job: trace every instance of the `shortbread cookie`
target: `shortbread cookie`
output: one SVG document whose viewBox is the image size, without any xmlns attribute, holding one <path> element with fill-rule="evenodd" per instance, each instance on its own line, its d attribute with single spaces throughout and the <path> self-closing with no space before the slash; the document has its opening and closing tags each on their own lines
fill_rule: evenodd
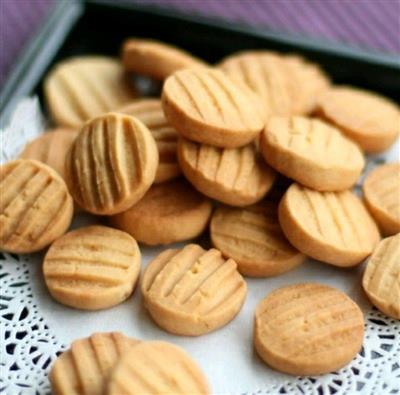
<svg viewBox="0 0 400 395">
<path fill-rule="evenodd" d="M 341 86 L 337 86 L 327 91 L 320 99 L 318 103 L 318 110 L 319 114 L 330 122 L 336 125 L 349 137 L 356 141 L 364 151 L 371 153 L 379 152 L 388 148 L 396 139 L 400 133 L 400 112 L 399 107 L 388 99 L 371 92 L 351 87 Z"/>
<path fill-rule="evenodd" d="M 129 233 L 138 241 L 150 245 L 166 244 L 190 239 L 196 237 L 202 233 L 207 226 L 212 210 L 212 202 L 194 189 L 184 180 L 180 179 L 153 186 L 139 202 L 126 211 L 109 218 L 113 226 Z"/>
<path fill-rule="evenodd" d="M 213 215 L 210 227 L 211 240 L 214 246 L 221 251 L 224 257 L 234 259 L 237 263 L 238 269 L 242 275 L 254 277 L 267 277 L 281 274 L 293 269 L 304 261 L 305 256 L 291 246 L 285 237 L 279 225 L 276 204 L 271 202 L 263 202 L 244 208 L 219 207 Z"/>
<path fill-rule="evenodd" d="M 227 204 L 235 206 L 244 206 L 252 204 L 262 199 L 271 188 L 277 175 L 262 159 L 258 154 L 254 145 L 250 144 L 243 147 L 231 149 L 223 149 L 203 144 L 198 144 L 182 138 L 178 141 L 178 159 L 182 170 L 187 179 L 203 194 Z"/>
<path fill-rule="evenodd" d="M 66 159 L 67 182 L 71 192 L 77 203 L 86 210 L 92 213 L 102 215 L 111 215 L 124 211 L 141 199 L 154 181 L 158 162 L 158 153 L 156 144 L 150 132 L 145 125 L 134 117 L 118 113 L 108 113 L 91 120 L 84 125 L 74 143 Z"/>
<path fill-rule="evenodd" d="M 62 304 L 76 308 L 88 310 L 96 310 L 111 307 L 126 300 L 132 293 L 139 275 L 141 255 L 136 241 L 128 234 L 122 231 L 103 226 L 90 226 L 77 229 L 66 234 L 54 242 L 44 258 L 43 269 L 44 278 L 49 291 L 53 298 Z"/>
<path fill-rule="evenodd" d="M 158 80 L 163 80 L 175 72 L 181 69 L 206 65 L 202 60 L 177 47 L 153 40 L 149 39 L 130 38 L 124 42 L 122 50 L 122 61 L 126 70 L 154 78 Z"/>
<path fill-rule="evenodd" d="M 362 285 L 370 301 L 380 310 L 389 316 L 400 320 L 400 232 L 396 235 L 385 239 L 380 242 L 370 258 L 367 264 L 363 277 Z"/>
<path fill-rule="evenodd" d="M 71 223 L 73 212 L 73 200 L 69 194 L 65 183 L 55 170 L 48 166 L 35 160 L 20 159 L 6 163 L 0 167 L 0 250 L 16 253 L 29 253 L 41 250 L 66 232 Z"/>
<path fill-rule="evenodd" d="M 215 249 L 205 250 L 196 244 L 190 244 L 181 249 L 173 249 L 165 250 L 148 265 L 144 273 L 141 288 L 145 305 L 153 319 L 159 326 L 169 332 L 181 335 L 195 336 L 207 333 L 225 325 L 234 318 L 241 308 L 244 302 L 246 294 L 246 284 L 242 277 L 237 270 L 237 264 L 231 259 L 227 260 L 222 257 L 221 252 Z"/>
<path fill-rule="evenodd" d="M 159 162 L 154 183 L 165 182 L 180 175 L 181 171 L 176 158 L 177 141 L 178 135 L 175 129 L 170 125 L 166 119 L 159 99 L 141 99 L 120 109 L 121 112 L 134 116 L 146 125 L 152 134 L 156 142 L 159 154 Z"/>
<path fill-rule="evenodd" d="M 285 194 L 279 206 L 279 220 L 282 228 L 287 238 L 298 250 L 311 257 L 336 266 L 353 266 L 363 261 L 373 250 L 380 239 L 379 232 L 376 225 L 359 198 L 350 191 L 334 192 L 319 192 L 306 188 L 294 183 L 289 188 Z"/>
<path fill-rule="evenodd" d="M 253 94 L 233 83 L 225 74 L 218 70 L 209 68 L 197 68 L 178 71 L 167 79 L 163 87 L 162 98 L 163 109 L 168 120 L 175 129 L 182 135 L 191 140 L 220 147 L 232 148 L 242 146 L 254 140 L 259 134 L 263 128 L 265 123 L 259 112 L 259 108 L 255 106 Z"/>
<path fill-rule="evenodd" d="M 58 128 L 56 129 L 47 131 L 26 145 L 20 156 L 23 159 L 35 159 L 48 165 L 58 172 L 64 180 L 66 179 L 65 168 L 65 160 L 67 153 L 71 147 L 78 133 L 78 130 L 63 128 Z"/>
<path fill-rule="evenodd" d="M 209 388 L 206 378 L 198 366 L 184 350 L 170 343 L 159 341 L 152 341 L 148 342 L 143 342 L 129 350 L 120 360 L 111 375 L 108 387 L 107 395 L 144 395 L 163 394 L 186 395 L 205 395 L 209 394 Z"/>
<path fill-rule="evenodd" d="M 400 163 L 393 163 L 384 165 L 378 167 L 368 174 L 364 182 L 363 187 L 364 199 L 368 209 L 380 228 L 384 235 L 392 235 L 400 232 Z"/>
<path fill-rule="evenodd" d="M 277 370 L 294 375 L 318 375 L 336 371 L 350 362 L 361 349 L 364 335 L 364 322 L 363 315 L 360 309 L 349 297 L 339 290 L 321 284 L 311 283 L 286 286 L 274 291 L 261 301 L 255 312 L 254 335 L 254 343 L 257 353 L 268 365 Z"/>
<path fill-rule="evenodd" d="M 44 90 L 47 106 L 55 122 L 61 126 L 79 127 L 86 121 L 105 112 L 117 109 L 134 98 L 134 94 L 125 81 L 123 69 L 119 62 L 112 58 L 97 56 L 87 56 L 68 59 L 55 66 L 45 80 Z"/>
<path fill-rule="evenodd" d="M 61 354 L 54 363 L 51 369 L 49 376 L 53 395 L 104 395 L 109 377 L 114 367 L 123 354 L 129 351 L 132 347 L 138 345 L 139 341 L 128 337 L 118 332 L 111 332 L 109 333 L 94 333 L 90 337 L 74 341 L 69 349 Z"/>
<path fill-rule="evenodd" d="M 298 116 L 290 117 L 274 117 L 270 119 L 261 137 L 261 151 L 267 163 L 284 175 L 308 187 L 321 191 L 338 191 L 350 188 L 355 184 L 360 175 L 365 163 L 363 155 L 358 146 L 349 139 L 343 136 L 339 130 L 319 120 Z"/>
</svg>

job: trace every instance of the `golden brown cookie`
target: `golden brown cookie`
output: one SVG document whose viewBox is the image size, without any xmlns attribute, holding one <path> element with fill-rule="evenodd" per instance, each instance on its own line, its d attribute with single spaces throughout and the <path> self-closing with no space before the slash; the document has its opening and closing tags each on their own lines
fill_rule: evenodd
<svg viewBox="0 0 400 395">
<path fill-rule="evenodd" d="M 234 259 L 237 263 L 239 272 L 243 275 L 253 277 L 266 277 L 278 275 L 291 270 L 299 265 L 305 260 L 305 256 L 295 249 L 286 239 L 279 225 L 276 204 L 271 202 L 261 202 L 256 205 L 242 208 L 219 207 L 213 214 L 210 227 L 210 234 L 213 245 L 223 253 L 224 257 Z"/>
<path fill-rule="evenodd" d="M 53 395 L 104 395 L 109 377 L 113 369 L 123 354 L 127 353 L 133 347 L 140 343 L 139 341 L 128 337 L 118 332 L 111 332 L 109 333 L 95 333 L 87 338 L 77 340 L 72 343 L 70 348 L 59 356 L 54 363 L 51 369 L 49 376 Z"/>
<path fill-rule="evenodd" d="M 44 93 L 48 109 L 57 125 L 64 126 L 79 127 L 86 121 L 105 112 L 117 109 L 133 99 L 134 95 L 125 80 L 123 69 L 119 62 L 112 58 L 97 56 L 83 56 L 68 59 L 58 64 L 51 70 L 44 83 Z"/>
<path fill-rule="evenodd" d="M 306 283 L 287 286 L 274 291 L 259 303 L 255 312 L 254 335 L 254 343 L 256 351 L 266 364 L 277 370 L 294 375 L 318 375 L 336 371 L 350 362 L 361 349 L 364 335 L 364 322 L 363 315 L 359 307 L 344 293 L 336 289 L 324 285 L 313 283 Z"/>
<path fill-rule="evenodd" d="M 399 107 L 388 99 L 371 92 L 351 87 L 341 86 L 331 88 L 322 96 L 318 102 L 318 111 L 321 116 L 338 127 L 349 137 L 358 143 L 363 150 L 370 153 L 380 152 L 392 145 L 400 133 L 400 112 Z"/>
<path fill-rule="evenodd" d="M 207 225 L 212 211 L 212 202 L 192 188 L 191 185 L 182 179 L 180 179 L 153 186 L 139 202 L 126 211 L 109 218 L 112 226 L 129 233 L 138 241 L 150 245 L 166 244 L 191 239 L 198 236 L 203 232 Z"/>
<path fill-rule="evenodd" d="M 122 50 L 122 61 L 126 70 L 154 78 L 158 80 L 163 80 L 175 72 L 181 69 L 206 65 L 201 59 L 197 58 L 185 51 L 172 45 L 149 39 L 130 38 L 124 42 Z"/>
<path fill-rule="evenodd" d="M 158 153 L 156 144 L 150 132 L 145 125 L 134 117 L 118 113 L 108 113 L 91 120 L 84 125 L 74 143 L 67 157 L 66 163 L 67 183 L 76 202 L 86 210 L 92 213 L 102 215 L 111 215 L 124 211 L 140 200 L 153 183 L 158 165 Z"/>
<path fill-rule="evenodd" d="M 227 260 L 222 257 L 221 252 L 215 249 L 205 250 L 197 244 L 190 244 L 180 249 L 169 249 L 164 251 L 159 255 L 147 266 L 142 279 L 141 287 L 144 303 L 154 321 L 162 328 L 169 332 L 181 335 L 196 336 L 207 333 L 225 325 L 235 317 L 243 305 L 246 295 L 246 283 L 238 272 L 236 263 L 231 259 Z"/>
<path fill-rule="evenodd" d="M 141 255 L 136 241 L 128 234 L 119 230 L 103 226 L 90 226 L 71 231 L 55 241 L 48 250 L 43 263 L 43 274 L 48 289 L 53 298 L 62 304 L 79 309 L 90 310 L 104 309 L 120 303 L 127 299 L 133 291 L 139 275 Z"/>
<path fill-rule="evenodd" d="M 141 99 L 122 108 L 118 111 L 134 116 L 146 125 L 154 137 L 156 142 L 159 154 L 159 163 L 156 174 L 155 183 L 165 182 L 180 175 L 181 171 L 176 158 L 177 141 L 178 135 L 175 129 L 170 125 L 166 119 L 159 99 Z"/>
<path fill-rule="evenodd" d="M 244 206 L 252 204 L 262 199 L 271 188 L 276 178 L 276 173 L 267 165 L 258 154 L 254 145 L 250 144 L 243 147 L 231 149 L 223 149 L 203 144 L 198 144 L 182 138 L 178 141 L 178 160 L 185 177 L 202 193 L 212 198 L 233 206 Z"/>
<path fill-rule="evenodd" d="M 379 232 L 376 225 L 359 198 L 349 190 L 340 192 L 318 192 L 294 183 L 289 188 L 285 194 L 279 206 L 279 220 L 283 231 L 292 245 L 308 256 L 333 265 L 346 267 L 357 265 L 370 255 L 380 239 Z"/>
<path fill-rule="evenodd" d="M 391 317 L 400 320 L 400 232 L 397 235 L 384 239 L 380 242 L 369 259 L 363 277 L 362 285 L 370 301 L 381 311 Z"/>
<path fill-rule="evenodd" d="M 12 161 L 0 166 L 0 250 L 16 253 L 29 253 L 38 251 L 42 249 L 66 232 L 71 223 L 73 212 L 73 200 L 69 194 L 65 182 L 54 169 L 36 160 L 20 159 Z"/>
<path fill-rule="evenodd" d="M 209 68 L 197 68 L 178 71 L 167 79 L 163 87 L 162 98 L 163 109 L 168 120 L 175 129 L 182 135 L 191 140 L 220 147 L 232 148 L 242 146 L 250 142 L 256 138 L 264 127 L 265 122 L 259 113 L 259 109 L 255 104 L 254 95 L 246 89 L 243 89 L 234 83 L 221 71 Z"/>
<path fill-rule="evenodd" d="M 194 395 L 205 395 L 209 394 L 209 388 L 206 378 L 198 366 L 184 350 L 170 343 L 159 341 L 152 341 L 148 342 L 143 342 L 133 348 L 121 358 L 111 376 L 108 387 L 107 395 L 151 395 L 155 394 Z"/>
<path fill-rule="evenodd" d="M 374 218 L 384 235 L 392 235 L 400 232 L 400 163 L 390 163 L 378 167 L 368 174 L 364 182 L 363 187 L 364 199 L 369 211 Z"/>
<path fill-rule="evenodd" d="M 310 188 L 322 191 L 338 191 L 350 188 L 355 184 L 360 175 L 365 163 L 363 155 L 358 146 L 349 139 L 343 136 L 338 129 L 319 120 L 298 116 L 290 117 L 271 117 L 261 137 L 261 151 L 268 164 L 284 175 Z"/>
</svg>

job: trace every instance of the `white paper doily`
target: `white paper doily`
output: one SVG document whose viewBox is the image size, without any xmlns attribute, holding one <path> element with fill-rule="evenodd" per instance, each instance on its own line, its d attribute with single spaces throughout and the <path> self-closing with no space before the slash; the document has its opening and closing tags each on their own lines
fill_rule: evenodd
<svg viewBox="0 0 400 395">
<path fill-rule="evenodd" d="M 142 307 L 139 290 L 126 302 L 109 310 L 97 312 L 84 312 L 65 307 L 52 301 L 44 286 L 41 271 L 41 254 L 22 256 L 0 253 L 0 394 L 15 395 L 41 395 L 50 393 L 47 375 L 51 364 L 56 357 L 74 339 L 88 335 L 96 331 L 120 330 L 131 336 L 146 339 L 163 339 L 177 344 L 186 349 L 201 366 L 209 379 L 214 394 L 314 394 L 319 395 L 338 394 L 368 394 L 375 395 L 400 394 L 400 322 L 387 317 L 371 307 L 362 292 L 360 285 L 362 266 L 348 270 L 342 270 L 310 260 L 295 270 L 284 275 L 268 279 L 248 279 L 249 292 L 245 305 L 239 315 L 227 326 L 213 333 L 195 338 L 189 338 L 169 335 L 155 326 Z M 359 304 L 365 313 L 366 333 L 363 348 L 350 365 L 336 373 L 310 378 L 293 377 L 273 371 L 264 365 L 253 352 L 252 341 L 253 316 L 256 305 L 267 293 L 280 286 L 305 281 L 318 281 L 342 289 Z M 24 143 L 37 135 L 43 127 L 43 121 L 36 99 L 27 99 L 17 109 L 11 127 L 0 134 L 0 163 L 8 160 L 18 154 Z M 372 167 L 387 160 L 398 160 L 399 150 L 398 144 L 387 154 L 373 158 L 369 161 L 367 172 Z M 142 248 L 142 267 L 163 248 Z M 94 222 L 92 217 L 82 216 L 76 222 L 80 224 Z"/>
</svg>

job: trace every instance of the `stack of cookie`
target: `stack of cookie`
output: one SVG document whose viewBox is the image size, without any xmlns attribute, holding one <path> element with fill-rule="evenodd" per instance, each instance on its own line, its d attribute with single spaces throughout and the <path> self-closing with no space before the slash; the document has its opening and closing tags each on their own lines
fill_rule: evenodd
<svg viewBox="0 0 400 395">
<path fill-rule="evenodd" d="M 360 264 L 372 253 L 362 284 L 372 303 L 389 315 L 400 320 L 400 163 L 382 166 L 368 175 L 364 183 L 364 202 L 351 190 L 359 179 L 365 165 L 364 153 L 382 152 L 395 142 L 400 130 L 399 106 L 380 96 L 351 87 L 334 87 L 319 67 L 299 57 L 263 51 L 251 51 L 234 54 L 214 67 L 179 49 L 151 40 L 129 39 L 123 45 L 122 62 L 103 57 L 82 57 L 62 62 L 51 71 L 45 83 L 46 105 L 57 128 L 27 145 L 20 158 L 0 168 L 0 249 L 17 253 L 31 253 L 50 246 L 43 260 L 44 279 L 52 297 L 62 304 L 79 309 L 92 310 L 110 308 L 131 296 L 139 277 L 141 256 L 138 244 L 162 245 L 194 239 L 208 230 L 213 249 L 206 242 L 165 250 L 145 267 L 140 287 L 146 309 L 156 324 L 171 334 L 201 336 L 226 324 L 236 316 L 245 302 L 247 287 L 244 277 L 267 277 L 280 275 L 298 266 L 310 257 L 341 268 Z M 333 371 L 348 363 L 362 346 L 364 322 L 360 308 L 343 293 L 321 284 L 311 283 L 285 287 L 275 291 L 261 301 L 255 313 L 254 342 L 258 354 L 271 367 L 291 374 L 312 375 Z M 108 387 L 108 394 L 153 392 L 207 393 L 207 386 L 196 366 L 175 346 L 129 340 L 120 334 L 99 334 L 77 342 L 54 364 L 51 377 L 55 394 L 102 394 Z M 129 74 L 144 76 L 163 83 L 160 98 L 141 97 L 140 89 L 133 86 Z M 75 209 L 75 214 L 82 210 L 104 218 L 106 224 L 80 228 L 67 233 Z M 100 366 L 101 375 L 83 376 L 76 355 L 83 354 L 90 349 L 85 372 L 93 365 Z M 187 364 L 184 372 L 169 372 L 170 363 Z M 121 348 L 130 349 L 131 342 L 133 350 L 122 356 Z M 380 242 L 380 230 L 384 236 L 396 235 Z"/>
</svg>

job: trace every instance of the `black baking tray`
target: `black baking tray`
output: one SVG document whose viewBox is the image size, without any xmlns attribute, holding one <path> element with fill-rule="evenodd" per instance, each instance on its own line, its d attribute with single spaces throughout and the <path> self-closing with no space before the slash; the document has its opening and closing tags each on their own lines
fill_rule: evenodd
<svg viewBox="0 0 400 395">
<path fill-rule="evenodd" d="M 118 56 L 122 41 L 129 36 L 152 37 L 179 46 L 212 63 L 233 52 L 245 49 L 268 49 L 286 52 L 297 52 L 320 64 L 329 74 L 335 83 L 351 84 L 379 92 L 400 102 L 400 56 L 366 51 L 304 37 L 273 32 L 202 17 L 195 15 L 190 16 L 165 8 L 152 7 L 143 3 L 109 0 L 91 0 L 87 1 L 69 0 L 57 2 L 51 14 L 17 61 L 14 69 L 0 94 L 0 123 L 4 126 L 19 98 L 36 93 L 41 97 L 41 88 L 43 79 L 47 71 L 55 63 L 67 57 L 85 54 L 101 54 Z"/>
</svg>

